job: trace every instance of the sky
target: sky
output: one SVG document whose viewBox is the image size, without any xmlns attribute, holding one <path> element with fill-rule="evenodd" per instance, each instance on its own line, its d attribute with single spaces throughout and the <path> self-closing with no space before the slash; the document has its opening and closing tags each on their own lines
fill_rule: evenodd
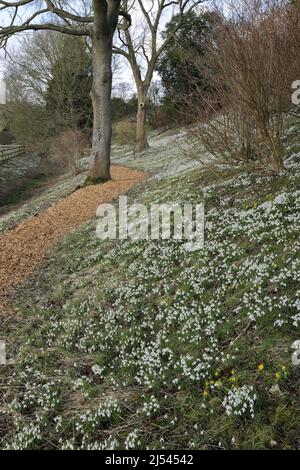
<svg viewBox="0 0 300 470">
<path fill-rule="evenodd" d="M 129 65 L 126 60 L 122 60 L 122 67 L 118 68 L 118 72 L 114 75 L 114 89 L 117 89 L 117 85 L 121 82 L 125 82 L 129 84 L 132 88 L 132 92 L 135 92 L 135 87 L 132 73 Z M 4 86 L 3 81 L 4 73 L 6 66 L 6 62 L 10 60 L 9 58 L 5 57 L 4 51 L 0 49 L 0 95 L 2 92 L 2 97 L 4 92 L 3 88 Z M 17 51 L 22 43 L 22 35 L 23 34 L 19 35 L 15 37 L 10 37 L 8 45 L 8 49 L 12 54 Z M 4 26 L 10 24 L 10 15 L 6 12 L 1 12 L 0 25 Z M 135 13 L 134 22 L 135 26 L 139 23 L 139 19 Z M 145 5 L 149 0 L 144 0 Z"/>
<path fill-rule="evenodd" d="M 0 104 L 6 104 L 6 88 L 5 83 L 0 77 Z"/>
<path fill-rule="evenodd" d="M 130 69 L 124 61 L 124 65 L 118 74 L 117 81 L 133 82 L 133 78 Z M 14 36 L 9 39 L 8 45 L 8 49 L 12 54 L 17 51 L 22 43 L 22 35 L 27 33 L 18 34 L 18 36 Z M 3 82 L 2 80 L 4 76 L 4 72 L 6 67 L 6 64 L 10 59 L 6 57 L 4 51 L 0 49 L 0 93 L 3 92 Z M 0 26 L 7 26 L 10 22 L 10 15 L 6 12 L 1 12 L 0 22 Z M 146 3 L 149 0 L 145 0 Z"/>
<path fill-rule="evenodd" d="M 135 87 L 131 70 L 129 65 L 125 59 L 122 67 L 114 77 L 114 84 L 116 85 L 120 82 L 126 82 L 131 85 L 133 93 L 135 89 Z M 133 23 L 132 27 L 136 35 L 141 25 L 142 21 L 142 17 L 141 13 L 135 12 L 133 16 Z M 9 50 L 17 50 L 20 44 L 20 34 L 17 39 L 14 37 L 9 40 Z M 162 20 L 160 29 L 162 30 L 167 22 L 169 21 L 172 15 L 172 8 L 168 8 Z M 3 71 L 5 68 L 5 62 L 10 59 L 5 59 L 3 51 L 0 50 L 0 80 L 3 75 Z M 4 25 L 9 23 L 9 17 L 7 13 L 1 11 L 0 25 Z M 143 0 L 143 4 L 146 6 L 152 0 Z M 155 74 L 154 79 L 155 81 L 159 78 L 157 74 Z"/>
</svg>

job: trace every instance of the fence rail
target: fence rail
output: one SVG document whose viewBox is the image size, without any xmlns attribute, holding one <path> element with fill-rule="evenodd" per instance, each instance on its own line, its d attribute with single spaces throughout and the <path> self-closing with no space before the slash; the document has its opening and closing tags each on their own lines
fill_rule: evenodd
<svg viewBox="0 0 300 470">
<path fill-rule="evenodd" d="M 26 154 L 26 150 L 25 146 L 19 145 L 0 145 L 0 164 L 3 162 L 13 158 L 23 156 Z"/>
</svg>

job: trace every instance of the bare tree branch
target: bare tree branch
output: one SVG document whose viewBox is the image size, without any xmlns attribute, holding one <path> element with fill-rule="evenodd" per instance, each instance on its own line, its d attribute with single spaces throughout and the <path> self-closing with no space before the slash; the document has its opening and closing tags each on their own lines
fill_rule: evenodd
<svg viewBox="0 0 300 470">
<path fill-rule="evenodd" d="M 120 11 L 121 0 L 24 0 L 12 1 L 0 0 L 1 17 L 0 22 L 0 46 L 7 51 L 7 41 L 12 35 L 29 31 L 52 31 L 73 36 L 84 36 L 91 45 L 93 60 L 93 83 L 91 93 L 93 108 L 93 138 L 92 151 L 90 159 L 89 177 L 91 181 L 97 182 L 110 179 L 110 161 L 112 128 L 111 115 L 112 67 L 112 57 L 113 39 L 116 29 L 127 31 L 131 23 L 131 17 L 128 11 Z"/>
<path fill-rule="evenodd" d="M 7 42 L 8 38 L 15 34 L 27 31 L 38 31 L 47 30 L 59 32 L 65 34 L 79 36 L 88 36 L 92 37 L 95 23 L 95 19 L 94 15 L 87 14 L 85 2 L 77 4 L 77 8 L 70 6 L 70 2 L 53 0 L 30 0 L 8 1 L 0 0 L 0 9 L 5 15 L 6 25 L 0 25 L 0 46 L 5 47 Z M 102 11 L 100 17 L 109 24 L 112 21 L 116 21 L 116 27 L 123 29 L 127 29 L 131 24 L 131 15 L 126 11 L 120 11 L 120 6 L 121 0 L 109 0 L 96 3 L 96 7 Z M 119 16 L 125 20 L 118 24 L 118 19 Z M 105 28 L 105 24 L 100 25 Z"/>
<path fill-rule="evenodd" d="M 151 0 L 150 5 L 147 9 L 143 0 L 134 1 L 130 6 L 127 0 L 122 3 L 124 3 L 124 9 L 128 12 L 132 9 L 138 7 L 139 12 L 145 20 L 147 29 L 141 37 L 137 39 L 136 32 L 134 37 L 134 29 L 125 31 L 123 36 L 119 36 L 120 42 L 120 46 L 114 48 L 114 52 L 123 56 L 129 61 L 131 67 L 136 81 L 137 85 L 149 87 L 151 82 L 152 78 L 158 59 L 174 35 L 179 30 L 183 23 L 184 19 L 187 14 L 206 0 Z M 173 29 L 160 45 L 159 42 L 159 29 L 164 11 L 171 7 L 175 8 L 172 16 L 176 16 L 178 20 Z M 137 56 L 142 52 L 143 61 L 146 65 L 146 71 L 142 80 L 142 65 L 138 63 Z M 149 45 L 146 45 L 146 38 L 149 38 Z M 137 47 L 134 44 L 139 43 Z"/>
</svg>

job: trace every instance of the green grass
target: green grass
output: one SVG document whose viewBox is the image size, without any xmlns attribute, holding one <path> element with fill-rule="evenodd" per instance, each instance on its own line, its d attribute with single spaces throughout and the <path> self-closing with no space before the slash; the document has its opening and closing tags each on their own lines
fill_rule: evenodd
<svg viewBox="0 0 300 470">
<path fill-rule="evenodd" d="M 299 298 L 299 205 L 300 168 L 296 161 L 277 180 L 247 173 L 247 168 L 225 168 L 217 165 L 192 170 L 180 175 L 151 180 L 134 188 L 129 195 L 129 202 L 205 202 L 207 227 L 205 248 L 188 254 L 177 242 L 100 241 L 95 234 L 96 221 L 86 224 L 61 242 L 37 273 L 14 296 L 16 315 L 5 322 L 3 333 L 17 364 L 1 369 L 0 390 L 3 405 L 0 415 L 1 448 L 44 449 L 99 449 L 103 448 L 198 449 L 294 449 L 299 448 L 300 409 L 298 400 L 300 369 L 292 365 L 290 348 L 293 341 L 300 339 Z M 280 394 L 271 393 L 273 385 L 279 385 Z M 231 410 L 226 415 L 226 402 Z"/>
</svg>

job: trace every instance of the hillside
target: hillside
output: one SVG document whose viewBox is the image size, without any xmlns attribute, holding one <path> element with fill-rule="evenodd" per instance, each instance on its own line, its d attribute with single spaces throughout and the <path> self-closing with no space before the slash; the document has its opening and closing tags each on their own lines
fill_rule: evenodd
<svg viewBox="0 0 300 470">
<path fill-rule="evenodd" d="M 199 148 L 198 158 L 188 157 L 190 141 L 186 131 L 152 135 L 150 149 L 133 159 L 129 147 L 114 147 L 113 162 L 147 171 L 150 177 L 128 192 L 129 201 L 142 203 L 185 202 L 205 204 L 205 247 L 189 254 L 179 242 L 101 241 L 95 236 L 96 219 L 90 221 L 66 237 L 52 250 L 39 268 L 13 295 L 11 312 L 6 314 L 1 328 L 9 346 L 8 354 L 16 361 L 0 377 L 0 443 L 4 449 L 300 449 L 299 428 L 300 424 L 299 391 L 300 368 L 292 365 L 292 342 L 300 339 L 299 259 L 300 175 L 298 132 L 294 125 L 287 137 L 289 142 L 284 173 L 275 179 L 251 171 L 245 166 L 233 166 L 214 160 Z M 0 220 L 3 231 L 11 218 L 18 222 L 27 218 L 32 210 L 40 212 L 51 202 L 59 200 L 78 183 L 71 179 L 59 184 Z"/>
</svg>

